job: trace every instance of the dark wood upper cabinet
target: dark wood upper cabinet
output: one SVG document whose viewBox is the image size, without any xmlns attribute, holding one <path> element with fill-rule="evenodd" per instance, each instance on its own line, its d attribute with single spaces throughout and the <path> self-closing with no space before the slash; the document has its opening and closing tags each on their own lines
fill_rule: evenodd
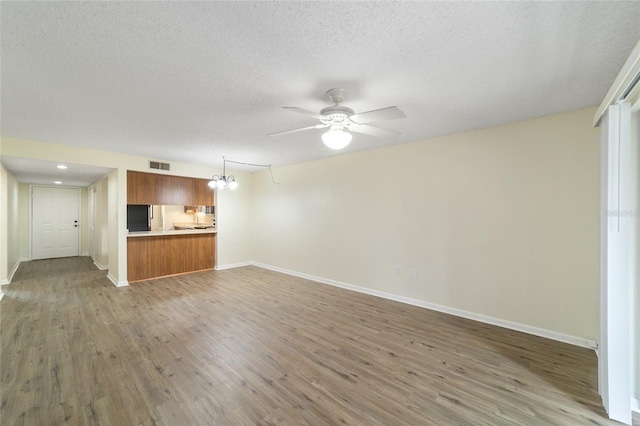
<svg viewBox="0 0 640 426">
<path fill-rule="evenodd" d="M 157 201 L 153 204 L 166 205 L 181 205 L 190 204 L 187 202 L 192 196 L 188 179 L 175 176 L 165 175 L 158 175 L 156 178 L 155 197 Z"/>
<path fill-rule="evenodd" d="M 214 191 L 208 187 L 208 180 L 167 175 L 131 171 L 127 171 L 127 204 L 180 205 L 214 205 Z"/>
<path fill-rule="evenodd" d="M 195 200 L 194 205 L 213 206 L 214 204 L 214 190 L 208 186 L 209 180 L 205 179 L 193 179 L 194 191 L 193 195 Z"/>
<path fill-rule="evenodd" d="M 153 174 L 131 171 L 127 171 L 127 204 L 155 204 L 156 190 L 156 182 L 155 175 Z"/>
</svg>

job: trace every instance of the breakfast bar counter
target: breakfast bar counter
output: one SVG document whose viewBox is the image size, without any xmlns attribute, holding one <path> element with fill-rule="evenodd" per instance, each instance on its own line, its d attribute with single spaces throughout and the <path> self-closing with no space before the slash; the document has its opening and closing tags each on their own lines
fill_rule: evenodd
<svg viewBox="0 0 640 426">
<path fill-rule="evenodd" d="M 185 229 L 179 230 L 171 229 L 173 230 L 159 231 L 143 231 L 129 232 L 127 238 L 138 237 L 162 236 L 181 235 L 186 235 L 209 234 L 215 234 L 218 232 L 214 229 Z"/>
<path fill-rule="evenodd" d="M 146 280 L 166 276 L 213 269 L 215 265 L 215 247 L 216 231 L 212 229 L 191 229 L 187 230 L 129 232 L 127 242 L 127 257 L 128 281 L 133 282 Z"/>
</svg>

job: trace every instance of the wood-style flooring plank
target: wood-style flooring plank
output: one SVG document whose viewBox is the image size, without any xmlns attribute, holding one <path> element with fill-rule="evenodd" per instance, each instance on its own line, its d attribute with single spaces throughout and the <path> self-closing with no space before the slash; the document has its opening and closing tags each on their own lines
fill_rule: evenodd
<svg viewBox="0 0 640 426">
<path fill-rule="evenodd" d="M 597 361 L 593 351 L 253 267 L 195 273 L 136 283 L 124 288 L 115 288 L 87 257 L 29 261 L 19 267 L 0 304 L 0 425 L 403 425 L 615 425 L 607 419 L 597 392 Z M 634 425 L 640 425 L 640 419 L 634 413 Z"/>
</svg>

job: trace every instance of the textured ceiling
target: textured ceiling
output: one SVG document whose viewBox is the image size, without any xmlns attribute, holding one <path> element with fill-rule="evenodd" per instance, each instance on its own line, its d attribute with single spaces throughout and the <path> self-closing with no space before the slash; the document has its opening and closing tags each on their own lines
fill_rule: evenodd
<svg viewBox="0 0 640 426">
<path fill-rule="evenodd" d="M 5 135 L 137 155 L 162 160 L 221 166 L 221 157 L 281 165 L 316 159 L 598 105 L 640 35 L 640 2 L 125 2 L 2 2 L 1 7 L 1 133 Z M 403 132 L 391 140 L 356 134 L 347 150 L 331 151 L 320 142 L 321 129 L 269 138 L 266 134 L 316 124 L 315 119 L 280 108 L 294 106 L 317 111 L 329 104 L 322 95 L 333 87 L 345 88 L 349 96 L 344 104 L 359 112 L 397 105 L 408 118 L 376 124 Z"/>
<path fill-rule="evenodd" d="M 55 162 L 40 160 L 36 161 L 29 159 L 7 156 L 2 156 L 2 163 L 8 170 L 12 171 L 14 178 L 20 182 L 42 185 L 53 185 L 58 182 L 65 186 L 87 187 L 108 175 L 113 169 L 86 165 Z M 64 165 L 67 169 L 59 169 L 57 165 Z"/>
</svg>

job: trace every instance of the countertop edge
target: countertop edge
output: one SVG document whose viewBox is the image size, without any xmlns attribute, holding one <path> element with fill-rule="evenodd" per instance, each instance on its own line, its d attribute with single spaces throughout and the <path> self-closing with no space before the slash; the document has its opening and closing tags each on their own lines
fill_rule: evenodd
<svg viewBox="0 0 640 426">
<path fill-rule="evenodd" d="M 179 230 L 157 231 L 146 231 L 130 232 L 127 234 L 127 238 L 144 237 L 164 236 L 181 235 L 188 235 L 211 234 L 216 234 L 218 230 L 209 229 L 195 230 Z"/>
</svg>

